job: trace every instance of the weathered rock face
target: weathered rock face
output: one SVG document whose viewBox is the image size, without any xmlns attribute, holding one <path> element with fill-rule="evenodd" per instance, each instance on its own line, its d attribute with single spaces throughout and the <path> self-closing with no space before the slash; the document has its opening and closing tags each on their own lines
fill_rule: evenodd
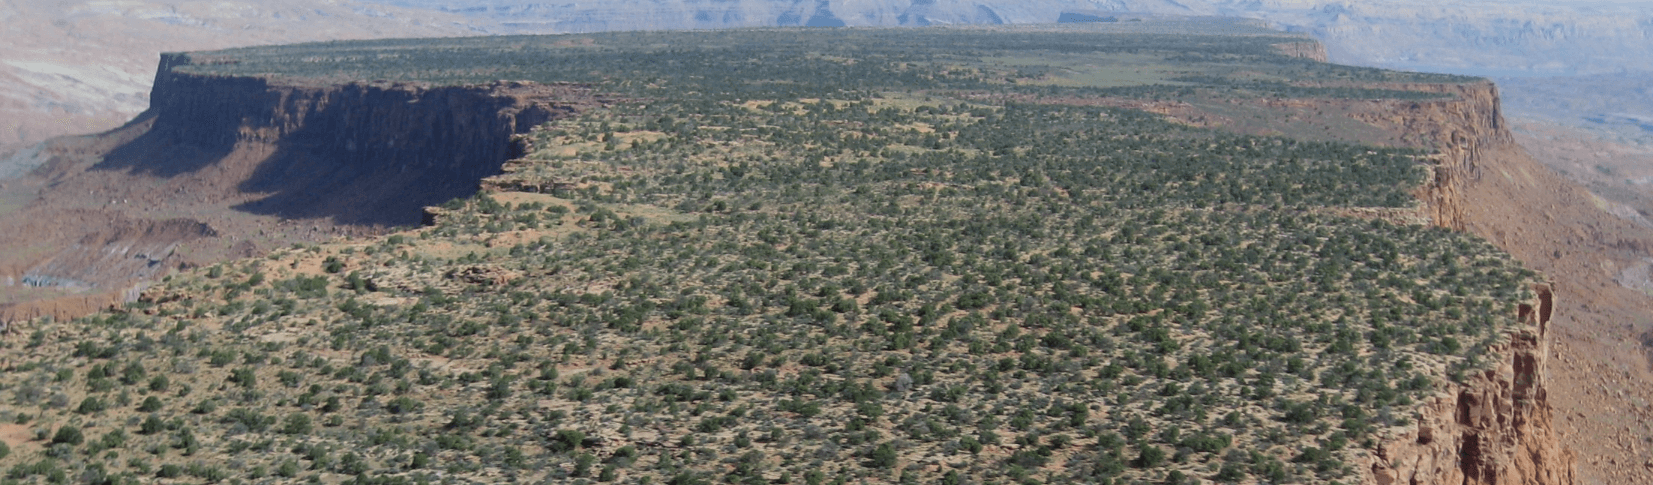
<svg viewBox="0 0 1653 485">
<path fill-rule="evenodd" d="M 1484 165 L 1494 161 L 1494 154 L 1519 150 L 1503 121 L 1497 87 L 1489 82 L 1460 84 L 1413 84 L 1393 86 L 1397 89 L 1451 94 L 1454 98 L 1435 101 L 1420 101 L 1390 106 L 1388 111 L 1377 113 L 1370 112 L 1357 115 L 1368 122 L 1387 127 L 1402 134 L 1401 143 L 1406 145 L 1432 148 L 1438 152 L 1429 181 L 1417 190 L 1416 196 L 1426 204 L 1427 215 L 1436 225 L 1461 231 L 1466 230 L 1464 215 L 1465 205 L 1472 202 L 1464 196 L 1467 189 L 1482 179 Z"/>
<path fill-rule="evenodd" d="M 1538 285 L 1537 301 L 1519 306 L 1519 325 L 1509 333 L 1507 342 L 1494 346 L 1488 354 L 1489 366 L 1421 404 L 1417 430 L 1382 443 L 1374 460 L 1363 470 L 1368 482 L 1382 484 L 1578 484 L 1575 453 L 1565 448 L 1553 419 L 1546 383 L 1552 317 L 1556 307 L 1555 292 L 1550 285 Z M 1484 83 L 1396 86 L 1402 89 L 1452 94 L 1451 99 L 1391 105 L 1390 110 L 1359 115 L 1367 121 L 1403 134 L 1401 143 L 1436 150 L 1429 180 L 1416 191 L 1423 214 L 1434 225 L 1483 236 L 1530 265 L 1538 261 L 1559 228 L 1552 212 L 1562 200 L 1579 196 L 1553 180 L 1554 176 L 1524 154 L 1505 125 L 1495 85 Z M 1568 204 L 1568 210 L 1589 210 L 1588 203 Z M 1536 265 L 1541 272 L 1557 269 Z"/>
<path fill-rule="evenodd" d="M 1601 199 L 1534 160 L 1511 136 L 1504 123 L 1497 89 L 1489 83 L 1414 88 L 1453 93 L 1455 100 L 1397 103 L 1358 116 L 1403 135 L 1400 143 L 1438 151 L 1432 167 L 1433 179 L 1418 191 L 1426 217 L 1435 224 L 1481 236 L 1553 281 L 1563 298 L 1555 302 L 1556 324 L 1546 333 L 1563 357 L 1550 373 L 1554 378 L 1546 393 L 1567 398 L 1548 401 L 1556 416 L 1564 417 L 1565 434 L 1558 436 L 1561 446 L 1590 458 L 1574 472 L 1582 483 L 1647 483 L 1647 458 L 1631 444 L 1622 424 L 1642 422 L 1645 374 L 1619 373 L 1604 381 L 1601 368 L 1614 368 L 1614 360 L 1645 363 L 1645 347 L 1619 345 L 1636 339 L 1648 307 L 1646 294 L 1620 287 L 1620 270 L 1642 262 L 1653 248 L 1653 235 L 1636 223 L 1602 210 Z"/>
<path fill-rule="evenodd" d="M 1312 60 L 1319 62 L 1328 62 L 1328 55 L 1323 43 L 1312 41 L 1307 41 L 1303 42 L 1293 42 L 1277 44 L 1274 47 L 1280 51 L 1284 55 Z"/>
<path fill-rule="evenodd" d="M 580 86 L 506 82 L 449 88 L 390 82 L 319 84 L 254 77 L 220 77 L 192 74 L 179 69 L 192 61 L 186 54 L 164 55 L 154 86 L 150 110 L 123 128 L 100 135 L 61 138 L 45 144 L 27 177 L 14 180 L 19 188 L 38 187 L 38 196 L 27 208 L 0 216 L 0 247 L 15 248 L 0 255 L 0 290 L 47 296 L 12 298 L 0 306 L 0 322 L 44 317 L 69 318 L 128 300 L 131 294 L 175 268 L 211 264 L 230 258 L 254 256 L 269 248 L 351 234 L 371 234 L 391 227 L 419 224 L 423 207 L 474 194 L 482 178 L 499 173 L 504 161 L 522 155 L 517 135 L 549 120 L 606 102 Z"/>
<path fill-rule="evenodd" d="M 164 55 L 152 98 L 153 128 L 141 139 L 117 151 L 95 169 L 119 169 L 167 177 L 196 172 L 211 165 L 237 181 L 236 191 L 270 195 L 238 206 L 242 210 L 291 218 L 327 217 L 343 223 L 392 225 L 417 223 L 420 208 L 474 192 L 478 179 L 497 173 L 502 163 L 516 155 L 510 136 L 593 103 L 582 86 L 502 82 L 480 86 L 440 87 L 388 82 L 315 85 L 250 77 L 212 77 L 179 72 L 176 68 L 190 63 L 186 54 Z M 150 146 L 191 146 L 205 156 L 177 157 L 162 162 L 150 154 Z"/>
<path fill-rule="evenodd" d="M 1507 484 L 1575 484 L 1575 454 L 1560 447 L 1545 386 L 1545 374 L 1549 349 L 1547 337 L 1553 309 L 1553 294 L 1549 285 L 1536 285 L 1537 302 L 1520 305 L 1520 327 L 1511 334 L 1508 342 L 1494 346 L 1489 353 L 1494 360 L 1491 367 L 1473 375 L 1468 381 L 1425 402 L 1420 410 L 1418 425 L 1414 431 L 1381 444 L 1366 471 L 1368 484 L 1455 484 L 1478 485 Z"/>
</svg>

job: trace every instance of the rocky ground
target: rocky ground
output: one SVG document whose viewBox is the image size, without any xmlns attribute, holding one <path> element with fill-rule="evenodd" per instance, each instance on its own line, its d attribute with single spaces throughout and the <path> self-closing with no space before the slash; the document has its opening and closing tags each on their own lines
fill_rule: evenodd
<svg viewBox="0 0 1653 485">
<path fill-rule="evenodd" d="M 1539 162 L 1557 171 L 1526 192 L 1546 202 L 1538 219 L 1526 218 L 1534 224 L 1533 239 L 1510 242 L 1505 249 L 1559 281 L 1558 292 L 1571 295 L 1559 304 L 1565 309 L 1558 320 L 1550 377 L 1552 397 L 1564 443 L 1578 452 L 1581 478 L 1592 484 L 1645 483 L 1653 480 L 1653 373 L 1648 372 L 1653 361 L 1653 306 L 1648 303 L 1646 278 L 1633 278 L 1645 271 L 1650 230 L 1645 219 L 1648 194 L 1637 181 L 1652 159 L 1641 149 L 1605 141 L 1585 132 L 1523 119 L 1516 124 L 1517 141 Z M 1524 217 L 1514 214 L 1491 212 L 1488 217 Z"/>
</svg>

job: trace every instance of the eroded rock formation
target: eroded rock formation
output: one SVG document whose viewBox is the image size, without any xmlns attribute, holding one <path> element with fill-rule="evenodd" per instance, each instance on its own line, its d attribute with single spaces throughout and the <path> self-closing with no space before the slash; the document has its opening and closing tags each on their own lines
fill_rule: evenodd
<svg viewBox="0 0 1653 485">
<path fill-rule="evenodd" d="M 1450 94 L 1451 98 L 1431 101 L 1391 102 L 1387 109 L 1362 112 L 1357 117 L 1401 134 L 1400 144 L 1434 149 L 1436 153 L 1429 180 L 1414 193 L 1425 204 L 1426 214 L 1436 225 L 1461 231 L 1467 230 L 1464 211 L 1467 204 L 1490 202 L 1483 199 L 1471 199 L 1465 193 L 1482 180 L 1484 166 L 1497 163 L 1520 151 L 1503 121 L 1497 87 L 1489 82 L 1457 84 L 1397 84 L 1394 89 Z"/>
<path fill-rule="evenodd" d="M 1645 315 L 1643 296 L 1617 286 L 1613 270 L 1643 259 L 1653 243 L 1644 229 L 1600 209 L 1600 199 L 1533 160 L 1514 140 L 1504 123 L 1497 88 L 1490 83 L 1408 87 L 1452 94 L 1454 99 L 1409 103 L 1366 119 L 1404 134 L 1404 144 L 1435 150 L 1431 180 L 1417 191 L 1425 214 L 1435 224 L 1484 237 L 1550 279 L 1567 298 L 1545 300 L 1531 310 L 1533 322 L 1552 322 L 1518 331 L 1497 353 L 1496 366 L 1423 409 L 1423 416 L 1443 425 L 1433 428 L 1474 432 L 1452 438 L 1470 465 L 1457 471 L 1415 464 L 1408 471 L 1394 470 L 1398 478 L 1410 472 L 1421 483 L 1639 483 L 1645 478 L 1636 447 L 1620 436 L 1620 425 L 1591 425 L 1636 420 L 1633 388 L 1606 388 L 1598 375 L 1577 374 L 1607 356 L 1556 353 L 1572 363 L 1551 371 L 1545 350 L 1558 341 L 1569 351 L 1604 348 L 1595 342 Z M 1419 461 L 1430 452 L 1401 438 L 1390 457 L 1411 453 Z M 1575 453 L 1593 455 L 1586 470 Z M 1550 416 L 1566 416 L 1565 429 Z M 1567 398 L 1552 401 L 1547 397 L 1558 392 Z"/>
<path fill-rule="evenodd" d="M 1554 425 L 1546 387 L 1548 336 L 1554 297 L 1550 285 L 1535 285 L 1537 302 L 1519 305 L 1519 327 L 1510 332 L 1508 340 L 1489 349 L 1490 366 L 1471 375 L 1465 382 L 1437 394 L 1421 406 L 1415 430 L 1380 444 L 1367 470 L 1367 482 L 1381 485 L 1402 484 L 1454 484 L 1477 485 L 1510 484 L 1575 484 L 1575 454 L 1562 448 Z"/>
</svg>

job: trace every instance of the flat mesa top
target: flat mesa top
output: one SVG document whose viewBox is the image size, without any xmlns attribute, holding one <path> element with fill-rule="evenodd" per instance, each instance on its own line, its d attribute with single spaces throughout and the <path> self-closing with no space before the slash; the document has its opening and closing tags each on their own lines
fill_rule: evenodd
<svg viewBox="0 0 1653 485">
<path fill-rule="evenodd" d="M 1309 37 L 1269 30 L 1251 21 L 1224 19 L 1151 19 L 1131 22 L 972 27 L 815 29 L 777 28 L 712 31 L 630 32 L 560 35 L 348 41 L 257 47 L 185 54 L 189 61 L 173 68 L 178 72 L 213 75 L 262 77 L 297 82 L 391 81 L 425 83 L 437 86 L 477 84 L 501 80 L 586 83 L 622 92 L 636 92 L 635 80 L 650 83 L 696 79 L 736 80 L 751 85 L 782 83 L 805 89 L 874 89 L 878 90 L 995 89 L 1014 84 L 1062 89 L 1110 89 L 1134 86 L 1205 86 L 1218 79 L 1247 84 L 1294 83 L 1343 84 L 1358 83 L 1465 82 L 1474 78 L 1341 66 L 1312 61 L 1285 47 L 1315 43 Z"/>
<path fill-rule="evenodd" d="M 1437 396 L 1503 366 L 1538 276 L 1483 239 L 1420 224 L 1432 213 L 1412 194 L 1429 179 L 1431 132 L 1416 125 L 1490 104 L 1412 101 L 1456 92 L 1478 102 L 1491 85 L 1415 86 L 1472 79 L 1327 65 L 1307 38 L 1194 20 L 1173 35 L 1171 25 L 914 29 L 758 30 L 377 41 L 284 46 L 168 56 L 157 99 L 190 100 L 172 113 L 204 125 L 211 103 L 225 102 L 230 144 L 244 145 L 238 128 L 308 116 L 309 131 L 290 131 L 292 158 L 270 178 L 322 181 L 285 192 L 306 201 L 349 191 L 338 204 L 421 193 L 419 150 L 444 155 L 503 103 L 476 102 L 469 87 L 367 97 L 382 81 L 452 85 L 510 80 L 575 83 L 611 102 L 569 108 L 515 138 L 522 149 L 472 196 L 443 202 L 424 227 L 380 238 L 305 244 L 175 274 L 126 308 L 69 322 L 41 321 L 3 355 L 17 364 L 0 375 L 1 395 L 28 412 L 0 411 L 0 419 L 53 435 L 17 443 L 10 475 L 141 477 L 381 483 L 473 482 L 730 483 L 1351 483 L 1364 480 L 1379 446 L 1416 438 Z M 338 80 L 373 84 L 290 91 L 281 81 L 318 85 Z M 481 171 L 424 169 L 446 184 Z M 1484 388 L 1513 402 L 1529 395 L 1499 382 Z"/>
</svg>

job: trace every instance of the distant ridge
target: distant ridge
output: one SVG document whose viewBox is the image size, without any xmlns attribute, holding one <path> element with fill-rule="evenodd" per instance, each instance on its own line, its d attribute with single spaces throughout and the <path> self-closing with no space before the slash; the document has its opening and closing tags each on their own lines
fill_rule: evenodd
<svg viewBox="0 0 1653 485">
<path fill-rule="evenodd" d="M 1105 16 L 1074 12 L 1062 12 L 1058 18 L 1057 23 L 1098 23 L 1117 22 L 1120 20 L 1115 16 Z"/>
</svg>

